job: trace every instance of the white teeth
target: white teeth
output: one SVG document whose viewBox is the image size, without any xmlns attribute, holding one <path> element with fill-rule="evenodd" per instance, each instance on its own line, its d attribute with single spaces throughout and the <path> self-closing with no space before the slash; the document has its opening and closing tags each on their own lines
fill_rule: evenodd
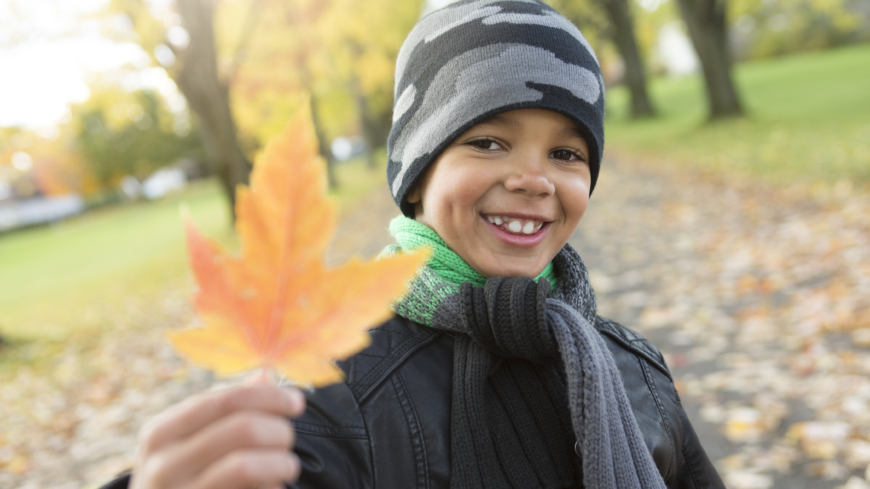
<svg viewBox="0 0 870 489">
<path fill-rule="evenodd" d="M 486 218 L 489 222 L 515 234 L 521 234 L 530 235 L 536 233 L 543 227 L 544 223 L 540 221 L 519 219 L 507 216 L 486 216 Z"/>
</svg>

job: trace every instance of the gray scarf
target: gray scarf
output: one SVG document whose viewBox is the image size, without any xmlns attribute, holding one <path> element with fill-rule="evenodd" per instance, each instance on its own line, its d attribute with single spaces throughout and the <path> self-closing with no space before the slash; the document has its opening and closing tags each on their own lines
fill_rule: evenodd
<svg viewBox="0 0 870 489">
<path fill-rule="evenodd" d="M 564 487 L 609 488 L 665 488 L 663 481 L 644 442 L 612 356 L 593 324 L 596 316 L 596 303 L 585 266 L 574 248 L 567 244 L 552 261 L 559 281 L 552 295 L 546 278 L 536 282 L 529 278 L 490 278 L 482 288 L 468 281 L 459 285 L 442 277 L 437 263 L 424 270 L 410 288 L 409 294 L 393 307 L 397 314 L 455 335 L 451 429 L 451 488 Z M 395 235 L 401 246 L 412 240 Z M 442 250 L 436 250 L 435 262 Z"/>
</svg>

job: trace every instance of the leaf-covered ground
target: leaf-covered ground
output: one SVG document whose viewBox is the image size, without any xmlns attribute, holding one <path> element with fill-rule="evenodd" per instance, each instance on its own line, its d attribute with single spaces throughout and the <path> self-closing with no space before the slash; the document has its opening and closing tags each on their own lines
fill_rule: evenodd
<svg viewBox="0 0 870 489">
<path fill-rule="evenodd" d="M 599 312 L 645 333 L 665 352 L 684 402 L 707 449 L 731 489 L 869 487 L 865 473 L 870 462 L 870 212 L 870 199 L 844 185 L 815 191 L 804 188 L 778 189 L 712 179 L 659 168 L 653 169 L 610 158 L 574 242 L 589 266 L 599 299 Z M 136 432 L 142 422 L 168 405 L 215 383 L 208 373 L 188 367 L 174 356 L 161 332 L 190 323 L 189 283 L 144 300 L 136 299 L 101 309 L 118 328 L 99 337 L 74 340 L 58 350 L 50 370 L 23 368 L 0 386 L 0 486 L 32 489 L 94 487 L 133 462 Z M 385 228 L 397 211 L 385 190 L 377 192 L 346 216 L 328 259 L 335 264 L 356 251 L 370 257 L 390 241 Z M 39 356 L 41 345 L 35 342 L 14 354 Z"/>
<path fill-rule="evenodd" d="M 870 199 L 845 184 L 815 190 L 801 187 L 772 189 L 752 183 L 724 182 L 672 170 L 646 168 L 610 159 L 574 242 L 589 266 L 599 301 L 599 313 L 641 331 L 663 350 L 677 381 L 678 389 L 707 449 L 730 489 L 831 488 L 849 481 L 848 489 L 870 488 L 870 298 Z"/>
</svg>

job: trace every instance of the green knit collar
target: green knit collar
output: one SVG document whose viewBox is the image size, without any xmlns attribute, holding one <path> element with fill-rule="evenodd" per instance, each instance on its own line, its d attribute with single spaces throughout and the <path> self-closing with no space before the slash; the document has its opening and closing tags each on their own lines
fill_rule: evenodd
<svg viewBox="0 0 870 489">
<path fill-rule="evenodd" d="M 465 282 L 470 282 L 475 286 L 484 286 L 487 279 L 466 263 L 457 253 L 453 251 L 433 229 L 413 219 L 403 216 L 399 216 L 391 221 L 389 228 L 391 234 L 396 240 L 400 248 L 404 251 L 408 251 L 424 246 L 428 246 L 433 250 L 433 255 L 427 266 L 432 271 L 447 282 L 458 286 Z M 536 281 L 542 277 L 546 278 L 555 290 L 557 277 L 551 261 L 535 279 Z"/>
</svg>

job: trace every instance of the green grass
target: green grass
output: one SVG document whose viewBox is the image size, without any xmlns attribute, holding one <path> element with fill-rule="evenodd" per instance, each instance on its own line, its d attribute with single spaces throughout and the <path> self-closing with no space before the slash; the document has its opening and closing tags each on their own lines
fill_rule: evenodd
<svg viewBox="0 0 870 489">
<path fill-rule="evenodd" d="M 652 80 L 650 89 L 661 116 L 651 120 L 632 121 L 627 118 L 628 93 L 622 86 L 608 91 L 607 148 L 619 153 L 740 176 L 759 177 L 772 183 L 817 183 L 828 184 L 840 181 L 852 181 L 864 186 L 870 183 L 870 44 L 737 65 L 736 78 L 748 116 L 741 119 L 706 122 L 706 103 L 701 76 Z"/>
<path fill-rule="evenodd" d="M 62 340 L 72 332 L 90 332 L 112 324 L 102 324 L 105 309 L 120 306 L 130 297 L 152 294 L 164 287 L 186 279 L 186 257 L 179 208 L 182 202 L 187 206 L 193 219 L 204 232 L 222 241 L 231 241 L 227 208 L 217 185 L 213 180 L 194 184 L 183 194 L 152 203 L 142 202 L 101 209 L 54 225 L 24 230 L 0 236 L 0 333 L 8 340 Z"/>
<path fill-rule="evenodd" d="M 29 229 L 0 235 L 0 336 L 7 342 L 23 346 L 31 342 L 62 342 L 74 337 L 95 336 L 109 328 L 123 327 L 127 323 L 143 323 L 142 318 L 130 318 L 126 311 L 138 311 L 159 306 L 157 296 L 169 289 L 190 293 L 193 289 L 187 266 L 187 258 L 179 209 L 183 203 L 188 209 L 194 222 L 203 233 L 233 248 L 236 242 L 229 224 L 228 207 L 216 181 L 204 181 L 191 186 L 183 193 L 156 202 L 141 202 L 100 209 L 55 225 Z M 370 171 L 360 159 L 339 165 L 337 175 L 340 187 L 332 193 L 342 211 L 349 208 L 385 181 L 383 166 Z M 0 364 L 13 355 L 8 348 L 0 351 Z"/>
</svg>

